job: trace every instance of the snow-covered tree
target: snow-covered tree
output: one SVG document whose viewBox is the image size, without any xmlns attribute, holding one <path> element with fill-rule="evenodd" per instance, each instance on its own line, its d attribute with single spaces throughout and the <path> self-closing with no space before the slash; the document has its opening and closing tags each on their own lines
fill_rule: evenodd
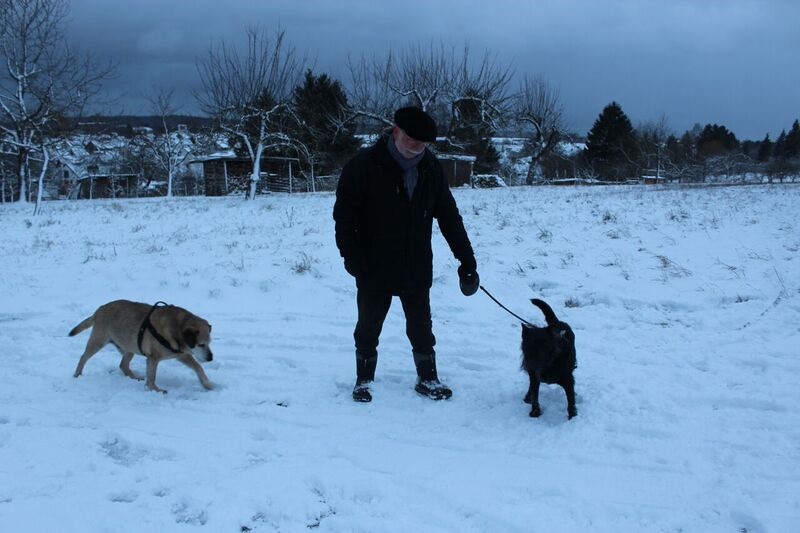
<svg viewBox="0 0 800 533">
<path fill-rule="evenodd" d="M 499 64 L 495 56 L 486 51 L 481 59 L 475 62 L 470 55 L 469 47 L 465 47 L 454 66 L 452 75 L 453 83 L 447 95 L 450 102 L 451 116 L 450 129 L 468 124 L 477 130 L 482 129 L 488 132 L 495 132 L 500 128 L 501 124 L 507 117 L 509 104 L 513 99 L 508 93 L 508 86 L 513 73 L 511 67 Z"/>
<path fill-rule="evenodd" d="M 65 40 L 63 31 L 69 7 L 67 0 L 0 0 L 0 130 L 16 152 L 16 167 L 18 200 L 27 202 L 32 156 L 36 151 L 41 155 L 40 184 L 46 174 L 49 157 L 47 136 L 55 123 L 62 118 L 79 114 L 90 99 L 98 94 L 101 82 L 112 72 L 111 66 L 99 67 L 90 55 L 83 55 L 74 51 Z M 38 200 L 42 200 L 40 185 Z"/>
<path fill-rule="evenodd" d="M 520 88 L 514 99 L 513 115 L 516 122 L 524 126 L 528 133 L 528 147 L 531 157 L 531 162 L 525 182 L 530 185 L 541 171 L 542 161 L 550 155 L 557 147 L 564 134 L 563 108 L 558 90 L 552 86 L 542 77 L 530 78 L 526 75 L 522 80 Z"/>
<path fill-rule="evenodd" d="M 167 189 L 166 196 L 170 199 L 173 195 L 173 184 L 176 174 L 192 153 L 192 139 L 187 131 L 171 130 L 168 124 L 167 117 L 176 114 L 177 109 L 173 103 L 172 90 L 160 88 L 147 97 L 151 105 L 152 110 L 161 122 L 159 131 L 144 136 L 143 140 L 152 159 L 160 170 L 166 174 L 167 180 Z"/>
<path fill-rule="evenodd" d="M 298 83 L 303 72 L 305 60 L 297 55 L 295 48 L 286 43 L 284 30 L 277 30 L 272 38 L 263 29 L 249 27 L 246 31 L 246 49 L 242 52 L 232 45 L 224 42 L 210 49 L 206 57 L 197 63 L 202 88 L 197 97 L 202 110 L 215 119 L 217 127 L 238 140 L 246 151 L 252 163 L 249 198 L 254 199 L 260 177 L 260 164 L 266 150 L 278 146 L 292 145 L 294 141 L 287 133 L 286 125 L 289 120 L 297 120 L 292 111 L 292 90 Z"/>
</svg>

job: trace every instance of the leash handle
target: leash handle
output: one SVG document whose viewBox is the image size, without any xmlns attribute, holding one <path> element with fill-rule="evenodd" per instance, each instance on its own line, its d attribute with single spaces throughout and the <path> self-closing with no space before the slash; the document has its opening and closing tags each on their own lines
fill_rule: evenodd
<svg viewBox="0 0 800 533">
<path fill-rule="evenodd" d="M 499 306 L 507 312 L 519 320 L 525 325 L 532 326 L 532 324 L 511 311 L 500 302 L 487 290 L 480 284 L 480 289 L 491 299 Z"/>
</svg>

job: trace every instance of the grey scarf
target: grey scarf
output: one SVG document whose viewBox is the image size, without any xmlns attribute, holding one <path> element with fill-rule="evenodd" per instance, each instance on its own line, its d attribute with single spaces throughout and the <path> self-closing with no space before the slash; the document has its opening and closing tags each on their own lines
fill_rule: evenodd
<svg viewBox="0 0 800 533">
<path fill-rule="evenodd" d="M 417 166 L 424 156 L 424 151 L 417 156 L 410 159 L 406 158 L 400 153 L 395 144 L 393 137 L 389 135 L 387 142 L 389 152 L 393 158 L 404 171 L 404 183 L 409 200 L 411 200 L 413 193 L 418 181 L 418 175 Z"/>
</svg>

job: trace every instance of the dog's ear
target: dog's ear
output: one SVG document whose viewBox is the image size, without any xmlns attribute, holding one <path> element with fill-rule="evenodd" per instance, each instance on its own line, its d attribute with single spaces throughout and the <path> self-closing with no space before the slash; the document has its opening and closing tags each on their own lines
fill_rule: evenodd
<svg viewBox="0 0 800 533">
<path fill-rule="evenodd" d="M 183 340 L 189 348 L 194 348 L 197 344 L 197 339 L 200 331 L 193 329 L 189 328 L 182 331 L 182 336 Z"/>
</svg>

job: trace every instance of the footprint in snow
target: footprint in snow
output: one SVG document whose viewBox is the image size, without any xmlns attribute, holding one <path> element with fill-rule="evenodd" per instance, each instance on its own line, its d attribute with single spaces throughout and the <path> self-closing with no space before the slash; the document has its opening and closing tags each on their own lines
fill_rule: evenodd
<svg viewBox="0 0 800 533">
<path fill-rule="evenodd" d="M 208 514 L 206 509 L 197 509 L 185 501 L 181 501 L 174 504 L 172 507 L 171 511 L 175 518 L 175 522 L 178 523 L 199 526 L 205 525 L 208 520 Z"/>
<path fill-rule="evenodd" d="M 123 492 L 114 493 L 110 494 L 108 498 L 110 502 L 117 503 L 131 503 L 135 502 L 138 498 L 138 493 L 134 491 L 127 491 Z"/>
</svg>

